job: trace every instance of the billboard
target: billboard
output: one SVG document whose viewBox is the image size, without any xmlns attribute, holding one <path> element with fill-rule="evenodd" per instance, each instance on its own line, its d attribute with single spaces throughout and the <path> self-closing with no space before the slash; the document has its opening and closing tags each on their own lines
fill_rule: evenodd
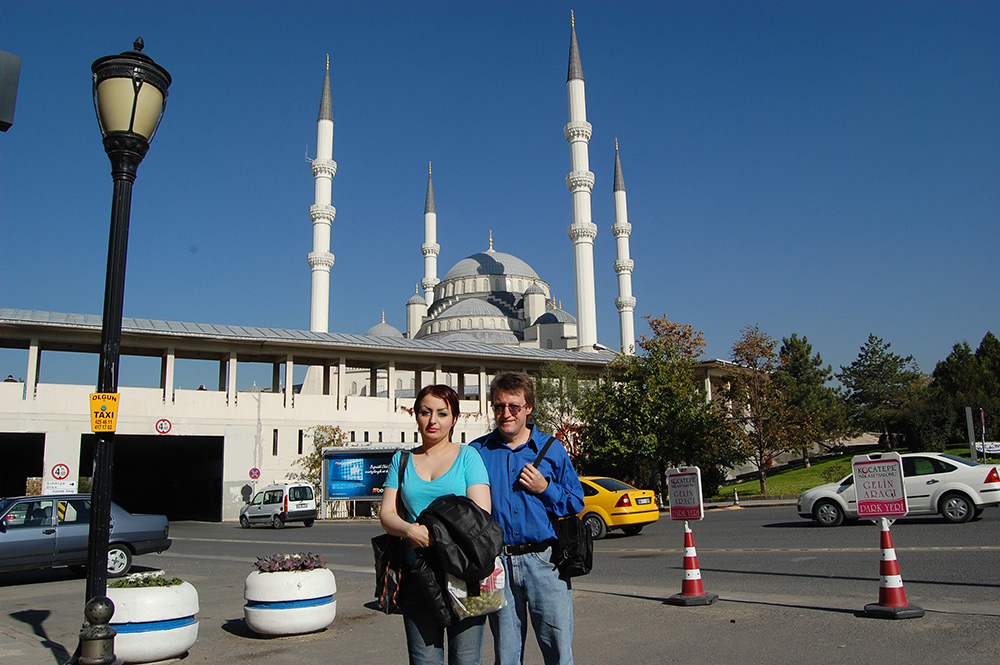
<svg viewBox="0 0 1000 665">
<path fill-rule="evenodd" d="M 323 449 L 322 478 L 323 482 L 322 495 L 324 500 L 359 500 L 380 501 L 383 487 L 392 456 L 400 447 L 331 447 Z"/>
</svg>

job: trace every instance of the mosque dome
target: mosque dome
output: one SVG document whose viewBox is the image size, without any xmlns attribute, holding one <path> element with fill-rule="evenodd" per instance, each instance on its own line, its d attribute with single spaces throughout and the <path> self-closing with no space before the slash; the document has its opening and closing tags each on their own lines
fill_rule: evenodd
<svg viewBox="0 0 1000 665">
<path fill-rule="evenodd" d="M 421 304 L 425 304 L 425 298 L 419 295 L 420 294 L 416 294 L 411 297 L 407 303 L 407 305 Z"/>
<path fill-rule="evenodd" d="M 503 275 L 536 278 L 538 277 L 534 270 L 524 261 L 513 255 L 489 249 L 489 250 L 475 254 L 460 261 L 451 268 L 444 278 L 444 281 L 458 278 L 483 275 Z"/>
<path fill-rule="evenodd" d="M 535 321 L 535 325 L 541 324 L 564 323 L 576 324 L 577 322 L 573 316 L 564 310 L 560 309 L 554 309 L 546 312 Z"/>
<path fill-rule="evenodd" d="M 365 336 L 380 337 L 402 338 L 403 334 L 393 326 L 385 322 L 383 313 L 382 322 L 367 330 L 364 334 Z"/>
<path fill-rule="evenodd" d="M 486 301 L 479 298 L 465 298 L 452 305 L 440 313 L 437 318 L 442 318 L 460 316 L 493 316 L 504 317 L 506 316 L 500 308 Z"/>
<path fill-rule="evenodd" d="M 534 282 L 525 290 L 524 295 L 529 295 L 538 294 L 545 295 L 545 292 L 537 282 Z"/>
</svg>

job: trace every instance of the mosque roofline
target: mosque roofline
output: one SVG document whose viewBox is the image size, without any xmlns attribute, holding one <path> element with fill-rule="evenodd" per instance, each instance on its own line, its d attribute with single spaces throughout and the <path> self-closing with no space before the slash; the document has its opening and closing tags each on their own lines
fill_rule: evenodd
<svg viewBox="0 0 1000 665">
<path fill-rule="evenodd" d="M 561 361 L 595 369 L 601 368 L 615 357 L 614 353 L 602 349 L 591 352 L 556 350 L 466 342 L 450 342 L 421 339 L 374 337 L 361 334 L 325 333 L 291 329 L 196 323 L 125 317 L 123 321 L 123 353 L 142 355 L 141 351 L 164 347 L 157 340 L 174 337 L 176 346 L 185 339 L 189 346 L 200 346 L 205 353 L 219 351 L 227 345 L 238 347 L 241 353 L 261 358 L 294 352 L 296 364 L 327 361 L 345 353 L 355 358 L 386 354 L 398 357 L 404 356 L 415 362 L 422 357 L 429 361 L 436 357 L 447 356 L 451 361 L 483 359 L 488 365 L 526 363 L 531 364 L 552 361 Z M 0 308 L 0 347 L 23 348 L 24 339 L 39 337 L 43 347 L 91 352 L 100 348 L 101 316 L 22 309 Z M 179 348 L 177 357 L 192 357 Z M 85 340 L 76 336 L 81 333 L 89 335 Z M 20 342 L 12 346 L 9 341 Z"/>
</svg>

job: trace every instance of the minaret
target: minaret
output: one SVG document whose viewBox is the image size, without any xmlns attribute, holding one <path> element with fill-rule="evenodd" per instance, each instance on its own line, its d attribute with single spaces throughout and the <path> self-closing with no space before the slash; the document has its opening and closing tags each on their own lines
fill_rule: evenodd
<svg viewBox="0 0 1000 665">
<path fill-rule="evenodd" d="M 571 148 L 571 171 L 567 176 L 566 181 L 572 197 L 573 222 L 568 231 L 574 251 L 576 297 L 578 332 L 578 345 L 581 350 L 593 350 L 597 340 L 596 305 L 593 250 L 598 227 L 592 222 L 591 203 L 591 193 L 595 180 L 594 174 L 589 170 L 589 157 L 588 146 L 593 127 L 586 120 L 585 88 L 580 57 L 575 30 L 575 19 L 571 12 L 571 39 L 567 85 L 569 109 L 569 121 L 564 130 L 566 138 Z"/>
<path fill-rule="evenodd" d="M 310 331 L 328 333 L 329 325 L 330 271 L 334 263 L 334 256 L 330 251 L 331 226 L 337 211 L 332 205 L 332 181 L 337 169 L 337 163 L 332 159 L 334 130 L 329 71 L 329 56 L 327 56 L 325 77 L 317 123 L 317 137 L 316 158 L 310 162 L 314 180 L 314 203 L 309 210 L 313 225 L 313 247 L 307 258 L 311 273 Z M 324 374 L 322 366 L 309 366 L 301 388 L 303 394 L 320 394 L 324 392 Z"/>
<path fill-rule="evenodd" d="M 622 353 L 635 355 L 635 339 L 633 314 L 636 300 L 632 295 L 631 275 L 634 263 L 630 258 L 629 245 L 629 238 L 631 231 L 631 225 L 628 220 L 625 185 L 620 160 L 618 142 L 616 138 L 615 147 L 615 163 L 613 192 L 615 213 L 615 222 L 612 229 L 617 245 L 617 258 L 613 265 L 618 277 L 618 287 L 619 297 L 614 301 L 619 311 L 621 349 Z"/>
<path fill-rule="evenodd" d="M 425 293 L 425 299 L 427 306 L 433 305 L 434 299 L 434 287 L 440 281 L 437 277 L 437 257 L 441 247 L 436 241 L 436 213 L 434 201 L 431 166 L 429 162 L 428 171 L 428 176 L 424 216 L 425 240 L 421 247 L 424 258 L 424 267 L 425 275 L 421 283 Z"/>
<path fill-rule="evenodd" d="M 330 270 L 334 263 L 334 256 L 330 251 L 331 226 L 337 211 L 331 204 L 332 196 L 332 181 L 338 166 L 332 158 L 334 129 L 329 72 L 329 56 L 327 56 L 326 70 L 317 125 L 317 157 L 310 163 L 315 182 L 314 203 L 309 210 L 313 225 L 313 248 L 307 258 L 311 271 L 310 332 L 328 332 L 329 326 Z"/>
</svg>

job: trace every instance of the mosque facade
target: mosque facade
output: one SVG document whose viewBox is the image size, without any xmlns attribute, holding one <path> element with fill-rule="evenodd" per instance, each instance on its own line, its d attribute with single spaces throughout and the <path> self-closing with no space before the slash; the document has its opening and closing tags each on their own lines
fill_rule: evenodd
<svg viewBox="0 0 1000 665">
<path fill-rule="evenodd" d="M 488 249 L 461 260 L 438 278 L 437 210 L 435 205 L 432 171 L 429 165 L 424 209 L 423 278 L 405 306 L 406 331 L 401 331 L 383 321 L 367 331 L 369 335 L 425 340 L 468 342 L 556 350 L 595 351 L 603 348 L 597 341 L 594 258 L 593 251 L 598 229 L 591 219 L 591 199 L 595 178 L 589 167 L 589 144 L 592 128 L 586 117 L 586 98 L 582 64 L 575 28 L 575 20 L 571 20 L 570 48 L 567 81 L 569 119 L 563 130 L 571 153 L 571 170 L 565 178 L 571 197 L 573 220 L 567 232 L 573 247 L 577 315 L 564 310 L 552 297 L 549 285 L 531 266 L 516 256 L 495 250 L 491 233 Z M 336 162 L 332 160 L 333 120 L 328 61 L 321 99 L 317 133 L 317 157 L 312 163 L 316 197 L 309 213 L 313 223 L 313 247 L 307 258 L 312 274 L 311 331 L 326 332 L 328 326 L 330 281 L 334 258 L 330 251 L 330 231 L 336 212 L 331 200 L 332 180 L 336 173 Z M 631 289 L 632 262 L 629 252 L 630 227 L 624 181 L 617 141 L 614 180 L 615 223 L 612 228 L 618 254 L 614 266 L 618 281 L 619 340 L 622 353 L 634 353 L 635 340 L 633 315 L 636 302 Z M 318 380 L 313 376 L 302 390 L 318 390 Z"/>
</svg>

